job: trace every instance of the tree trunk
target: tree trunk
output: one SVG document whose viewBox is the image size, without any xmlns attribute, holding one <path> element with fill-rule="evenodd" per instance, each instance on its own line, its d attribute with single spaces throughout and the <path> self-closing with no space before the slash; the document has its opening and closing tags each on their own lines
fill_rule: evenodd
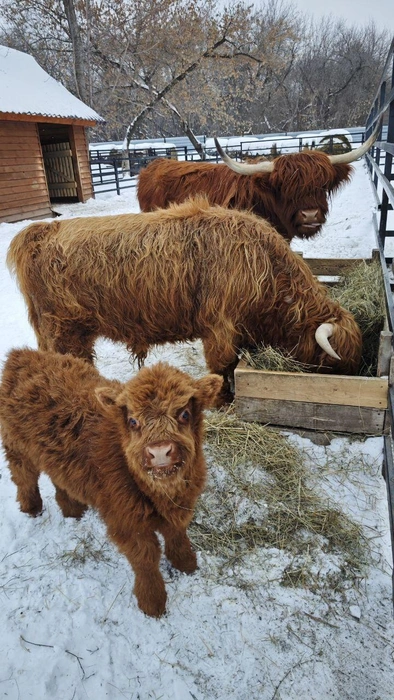
<svg viewBox="0 0 394 700">
<path fill-rule="evenodd" d="M 64 7 L 69 29 L 73 52 L 74 70 L 76 86 L 79 98 L 90 106 L 90 94 L 87 76 L 88 76 L 88 66 L 85 57 L 86 51 L 83 43 L 74 5 L 74 0 L 63 0 Z"/>
</svg>

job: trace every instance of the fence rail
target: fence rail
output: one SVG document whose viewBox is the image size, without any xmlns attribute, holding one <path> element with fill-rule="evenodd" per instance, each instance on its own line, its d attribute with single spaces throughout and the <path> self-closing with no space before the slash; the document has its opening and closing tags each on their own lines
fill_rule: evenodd
<svg viewBox="0 0 394 700">
<path fill-rule="evenodd" d="M 393 278 L 394 236 L 394 189 L 392 183 L 394 179 L 393 168 L 394 142 L 394 41 L 393 39 L 382 74 L 378 90 L 370 111 L 366 124 L 366 136 L 370 134 L 381 117 L 383 119 L 382 134 L 384 129 L 387 133 L 386 139 L 379 138 L 367 156 L 367 160 L 378 209 L 378 213 L 374 218 L 374 225 L 383 273 L 386 306 L 389 329 L 394 330 Z M 389 380 L 388 410 L 390 425 L 390 434 L 384 437 L 384 453 L 383 474 L 386 483 L 391 536 L 392 555 L 394 563 L 394 448 L 393 444 L 394 426 L 394 347 L 393 349 Z M 394 566 L 393 568 L 393 604 L 394 602 Z"/>
<path fill-rule="evenodd" d="M 135 143 L 127 155 L 123 154 L 120 147 L 109 149 L 99 148 L 90 150 L 90 165 L 93 185 L 95 193 L 116 192 L 119 196 L 123 190 L 136 186 L 136 177 L 141 169 L 158 157 L 171 158 L 182 161 L 200 160 L 200 156 L 192 146 L 182 146 L 159 144 L 153 144 L 146 148 L 142 142 L 140 146 Z M 352 140 L 356 145 L 364 139 L 364 130 L 358 131 L 353 129 L 348 142 L 345 134 L 336 135 L 332 134 L 305 134 L 301 136 L 284 134 L 271 136 L 266 134 L 247 141 L 237 141 L 235 136 L 229 139 L 229 144 L 224 146 L 225 151 L 236 160 L 243 160 L 265 157 L 272 157 L 285 153 L 298 152 L 308 148 L 322 148 L 329 153 L 333 153 L 338 148 L 349 150 L 353 145 Z M 205 148 L 207 161 L 218 163 L 221 159 L 213 145 L 209 146 L 207 141 Z"/>
</svg>

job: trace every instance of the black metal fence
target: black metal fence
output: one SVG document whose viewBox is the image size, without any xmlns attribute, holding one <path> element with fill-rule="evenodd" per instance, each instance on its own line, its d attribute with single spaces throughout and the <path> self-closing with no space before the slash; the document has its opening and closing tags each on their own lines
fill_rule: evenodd
<svg viewBox="0 0 394 700">
<path fill-rule="evenodd" d="M 174 148 L 173 146 L 163 147 L 134 148 L 127 154 L 122 152 L 121 147 L 108 149 L 90 149 L 90 164 L 93 186 L 95 193 L 116 192 L 119 196 L 122 190 L 136 186 L 136 177 L 141 169 L 154 159 L 160 157 L 188 159 L 188 147 L 182 147 Z"/>
<path fill-rule="evenodd" d="M 136 177 L 141 169 L 157 157 L 164 157 L 184 161 L 200 160 L 200 156 L 192 145 L 157 144 L 153 144 L 147 147 L 143 143 L 133 144 L 128 154 L 123 153 L 121 146 L 108 149 L 100 148 L 90 150 L 90 165 L 94 190 L 96 194 L 110 192 L 116 192 L 119 196 L 123 190 L 136 186 Z M 353 128 L 348 138 L 345 134 L 305 134 L 301 136 L 294 134 L 259 135 L 247 141 L 237 141 L 237 137 L 229 138 L 229 144 L 223 147 L 233 159 L 242 161 L 261 157 L 274 157 L 279 154 L 300 151 L 306 148 L 320 148 L 329 153 L 335 152 L 338 148 L 349 150 L 352 146 L 352 141 L 357 144 L 363 140 L 365 130 L 359 131 Z M 218 163 L 221 159 L 210 138 L 204 145 L 207 160 Z"/>
<path fill-rule="evenodd" d="M 393 168 L 394 144 L 394 38 L 383 70 L 378 91 L 370 111 L 366 126 L 366 134 L 369 135 L 379 120 L 383 120 L 381 134 L 370 153 L 366 155 L 378 209 L 378 213 L 374 218 L 374 223 L 377 241 L 383 273 L 387 316 L 390 331 L 394 333 L 393 276 L 394 236 L 394 189 L 392 183 L 394 179 Z M 394 424 L 394 353 L 391 360 L 389 383 L 389 406 L 388 411 L 390 423 L 390 434 L 384 437 L 384 454 L 383 475 L 386 482 L 391 534 L 391 540 L 394 562 L 394 451 L 393 446 Z M 394 601 L 394 568 L 393 570 L 393 603 Z"/>
</svg>

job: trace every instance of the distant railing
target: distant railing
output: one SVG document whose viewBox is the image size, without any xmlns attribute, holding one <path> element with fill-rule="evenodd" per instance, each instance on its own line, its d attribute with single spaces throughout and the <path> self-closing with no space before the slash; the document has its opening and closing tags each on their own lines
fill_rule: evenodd
<svg viewBox="0 0 394 700">
<path fill-rule="evenodd" d="M 136 177 L 140 170 L 156 158 L 163 157 L 184 161 L 200 160 L 200 156 L 192 146 L 153 145 L 145 149 L 143 141 L 139 144 L 133 144 L 128 154 L 124 154 L 120 148 L 104 149 L 90 149 L 90 165 L 93 184 L 95 193 L 116 192 L 119 196 L 123 190 L 136 186 Z M 285 134 L 279 135 L 262 135 L 254 140 L 242 141 L 237 142 L 236 136 L 228 140 L 228 144 L 224 145 L 224 149 L 233 159 L 242 161 L 265 157 L 274 157 L 281 154 L 301 151 L 305 149 L 324 148 L 329 153 L 333 153 L 337 147 L 351 148 L 353 143 L 341 143 L 338 137 L 333 134 L 323 137 L 323 134 L 314 134 L 298 136 Z M 209 139 L 204 145 L 208 161 L 217 163 L 221 160 L 213 143 L 213 139 Z M 356 144 L 362 142 L 364 131 L 354 132 L 350 135 Z M 324 137 L 324 143 L 320 142 Z"/>
<path fill-rule="evenodd" d="M 381 133 L 370 154 L 366 154 L 378 210 L 377 215 L 373 217 L 383 274 L 388 323 L 390 331 L 394 332 L 393 277 L 393 257 L 394 246 L 389 244 L 394 237 L 394 189 L 392 183 L 394 179 L 393 168 L 394 142 L 394 39 L 393 39 L 383 71 L 376 97 L 373 102 L 366 124 L 366 135 L 369 136 L 375 126 L 382 120 Z M 391 366 L 389 380 L 389 406 L 388 410 L 391 430 L 391 434 L 384 437 L 384 456 L 383 475 L 386 482 L 391 535 L 391 540 L 394 562 L 394 451 L 393 446 L 394 424 L 394 353 L 391 360 Z M 393 603 L 394 601 L 394 567 L 393 569 Z"/>
</svg>

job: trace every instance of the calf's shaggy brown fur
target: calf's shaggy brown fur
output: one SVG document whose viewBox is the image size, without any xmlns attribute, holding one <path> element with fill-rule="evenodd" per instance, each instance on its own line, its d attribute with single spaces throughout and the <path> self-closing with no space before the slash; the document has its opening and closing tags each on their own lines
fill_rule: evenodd
<svg viewBox="0 0 394 700">
<path fill-rule="evenodd" d="M 28 307 L 29 318 L 35 330 L 40 349 L 71 353 L 91 361 L 95 339 L 101 335 L 116 341 L 126 342 L 132 353 L 142 362 L 152 345 L 201 338 L 209 370 L 230 379 L 240 348 L 265 343 L 290 351 L 299 362 L 317 365 L 318 370 L 351 374 L 357 371 L 361 353 L 361 333 L 352 315 L 328 297 L 326 289 L 315 279 L 308 266 L 267 222 L 251 214 L 210 206 L 204 198 L 149 213 L 83 218 L 31 224 L 14 238 L 9 249 L 7 263 L 15 273 Z M 315 341 L 315 330 L 323 323 L 333 324 L 332 346 L 339 358 L 330 357 Z"/>
<path fill-rule="evenodd" d="M 202 410 L 214 403 L 223 381 L 218 375 L 208 375 L 198 380 L 164 363 L 144 368 L 126 384 L 104 379 L 92 365 L 73 356 L 23 349 L 11 351 L 5 364 L 0 389 L 0 420 L 2 440 L 21 510 L 33 516 L 42 513 L 42 502 L 38 486 L 39 472 L 47 473 L 55 485 L 57 501 L 65 517 L 81 517 L 87 506 L 95 507 L 105 523 L 109 536 L 128 559 L 135 573 L 135 592 L 139 607 L 148 615 L 159 616 L 165 611 L 166 591 L 159 569 L 160 547 L 156 532 L 164 535 L 166 556 L 175 567 L 189 574 L 196 569 L 196 557 L 186 533 L 196 501 L 204 486 L 206 470 L 202 449 L 203 423 Z"/>
</svg>

